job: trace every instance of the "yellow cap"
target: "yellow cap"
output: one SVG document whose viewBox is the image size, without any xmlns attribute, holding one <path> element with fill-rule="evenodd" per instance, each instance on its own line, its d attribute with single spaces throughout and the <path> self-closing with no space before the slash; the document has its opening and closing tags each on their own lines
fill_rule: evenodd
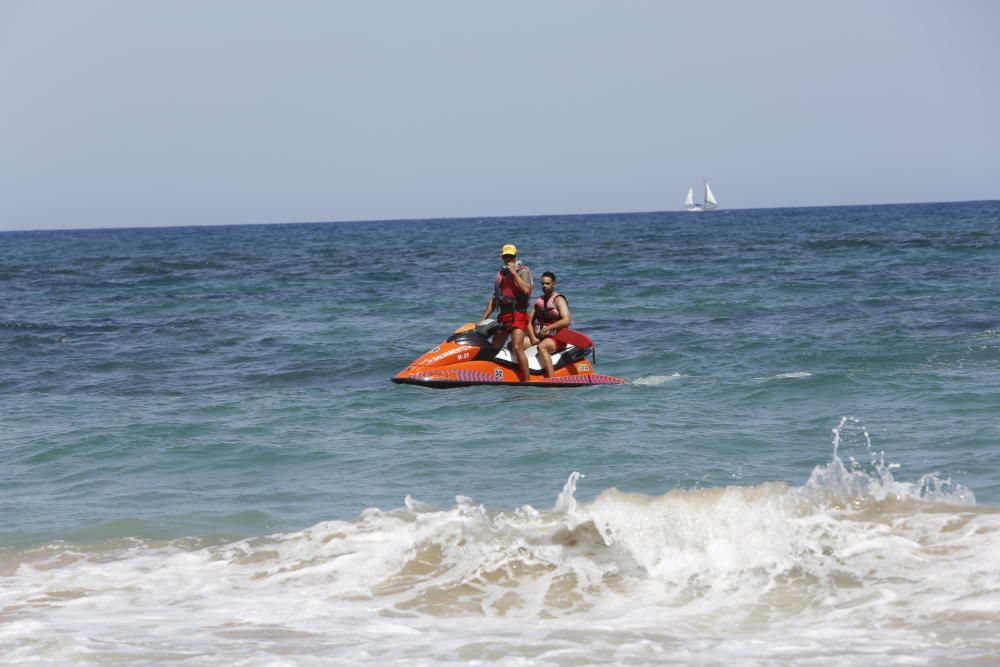
<svg viewBox="0 0 1000 667">
<path fill-rule="evenodd" d="M 517 249 L 515 245 L 511 244 L 507 244 L 502 247 L 501 255 L 512 255 L 517 256 Z"/>
</svg>

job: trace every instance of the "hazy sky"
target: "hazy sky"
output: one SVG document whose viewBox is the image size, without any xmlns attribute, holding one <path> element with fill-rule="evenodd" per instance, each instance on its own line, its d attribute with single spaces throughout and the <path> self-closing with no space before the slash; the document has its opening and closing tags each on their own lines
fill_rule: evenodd
<svg viewBox="0 0 1000 667">
<path fill-rule="evenodd" d="M 889 0 L 807 2 L 518 0 L 493 3 L 459 0 L 323 2 L 279 1 L 0 0 L 0 229 L 216 224 L 667 210 L 680 209 L 687 188 L 706 176 L 724 208 L 983 199 L 1000 199 L 1000 2 Z"/>
</svg>

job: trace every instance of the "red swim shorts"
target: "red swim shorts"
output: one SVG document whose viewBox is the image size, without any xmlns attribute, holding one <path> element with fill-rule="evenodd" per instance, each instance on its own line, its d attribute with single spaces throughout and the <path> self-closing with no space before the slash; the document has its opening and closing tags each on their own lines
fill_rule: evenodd
<svg viewBox="0 0 1000 667">
<path fill-rule="evenodd" d="M 553 341 L 554 339 L 556 344 L 555 351 L 558 352 L 565 350 L 567 346 L 567 343 L 562 341 L 557 338 L 553 337 Z"/>
<path fill-rule="evenodd" d="M 536 335 L 541 341 L 547 339 L 552 339 L 555 343 L 554 351 L 558 352 L 566 349 L 567 343 L 563 341 L 559 338 L 559 331 L 554 334 L 551 333 L 544 337 L 541 333 L 541 327 L 536 327 L 535 332 Z"/>
<path fill-rule="evenodd" d="M 499 315 L 498 322 L 505 325 L 507 329 L 518 329 L 524 332 L 527 331 L 529 317 L 526 312 L 514 311 L 516 312 L 503 314 Z"/>
</svg>

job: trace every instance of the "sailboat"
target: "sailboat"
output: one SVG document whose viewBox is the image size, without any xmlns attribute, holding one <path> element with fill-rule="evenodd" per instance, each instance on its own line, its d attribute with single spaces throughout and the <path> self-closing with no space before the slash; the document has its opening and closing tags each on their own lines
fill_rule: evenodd
<svg viewBox="0 0 1000 667">
<path fill-rule="evenodd" d="M 687 211 L 692 212 L 711 210 L 718 208 L 718 204 L 706 179 L 704 185 L 705 192 L 704 197 L 704 202 L 700 204 L 694 203 L 694 196 L 693 187 L 689 189 L 685 201 L 685 207 Z"/>
</svg>

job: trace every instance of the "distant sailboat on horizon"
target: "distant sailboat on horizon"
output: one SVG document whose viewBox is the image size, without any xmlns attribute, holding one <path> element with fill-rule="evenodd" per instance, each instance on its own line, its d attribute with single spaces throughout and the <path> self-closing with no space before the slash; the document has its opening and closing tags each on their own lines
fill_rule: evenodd
<svg viewBox="0 0 1000 667">
<path fill-rule="evenodd" d="M 697 212 L 711 210 L 718 208 L 718 204 L 706 179 L 704 182 L 704 202 L 698 205 L 694 201 L 693 187 L 689 188 L 685 201 L 685 207 L 688 212 Z"/>
</svg>

